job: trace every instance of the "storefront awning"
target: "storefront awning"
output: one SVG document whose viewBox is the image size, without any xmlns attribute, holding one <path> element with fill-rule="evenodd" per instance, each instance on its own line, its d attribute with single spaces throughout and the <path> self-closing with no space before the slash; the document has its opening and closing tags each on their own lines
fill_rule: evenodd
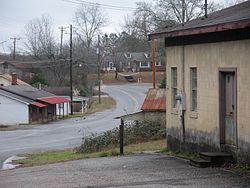
<svg viewBox="0 0 250 188">
<path fill-rule="evenodd" d="M 71 101 L 63 97 L 55 96 L 50 96 L 52 97 L 48 97 L 38 98 L 37 100 L 50 104 L 58 104 L 68 102 L 69 102 Z"/>
</svg>

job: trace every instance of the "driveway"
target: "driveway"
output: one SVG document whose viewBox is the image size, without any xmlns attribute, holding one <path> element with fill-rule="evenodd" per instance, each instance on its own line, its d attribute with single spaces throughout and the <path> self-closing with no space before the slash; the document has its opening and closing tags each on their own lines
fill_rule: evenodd
<svg viewBox="0 0 250 188">
<path fill-rule="evenodd" d="M 172 187 L 194 188 L 195 187 L 214 188 L 249 187 L 250 183 L 249 178 L 233 173 L 224 169 L 214 168 L 198 168 L 189 166 L 187 162 L 164 154 L 140 154 L 121 157 L 110 157 L 73 161 L 36 167 L 22 168 L 4 171 L 0 171 L 0 187 L 3 188 L 55 188 L 72 188 L 76 187 L 89 188 L 95 188 L 122 187 L 126 188 L 131 187 L 161 188 Z"/>
<path fill-rule="evenodd" d="M 57 149 L 71 148 L 76 146 L 81 143 L 81 138 L 85 135 L 89 134 L 92 132 L 96 132 L 98 133 L 106 130 L 111 129 L 119 125 L 119 120 L 115 120 L 114 117 L 134 112 L 139 110 L 143 102 L 146 92 L 150 86 L 149 84 L 130 84 L 126 85 L 121 85 L 103 86 L 102 90 L 107 93 L 115 99 L 117 104 L 115 108 L 87 116 L 86 119 L 80 118 L 68 119 L 50 123 L 38 126 L 26 126 L 25 125 L 26 129 L 21 129 L 16 131 L 12 131 L 0 132 L 0 170 L 3 162 L 8 158 L 14 155 L 30 152 Z"/>
</svg>

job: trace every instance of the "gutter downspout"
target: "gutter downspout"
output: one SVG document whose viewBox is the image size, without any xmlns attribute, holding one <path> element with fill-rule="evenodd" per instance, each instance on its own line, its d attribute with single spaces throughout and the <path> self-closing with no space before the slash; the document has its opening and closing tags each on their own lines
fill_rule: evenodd
<svg viewBox="0 0 250 188">
<path fill-rule="evenodd" d="M 184 102 L 186 99 L 184 99 L 186 95 L 185 94 L 185 47 L 183 44 L 182 49 L 182 99 L 183 97 L 182 104 L 182 112 L 181 117 L 182 129 L 183 143 L 185 143 L 185 108 L 183 108 L 183 105 L 185 105 Z"/>
</svg>

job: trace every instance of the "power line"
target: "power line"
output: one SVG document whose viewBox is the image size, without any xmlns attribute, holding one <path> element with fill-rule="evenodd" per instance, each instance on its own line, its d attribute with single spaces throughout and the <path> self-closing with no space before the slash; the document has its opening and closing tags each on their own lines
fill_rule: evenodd
<svg viewBox="0 0 250 188">
<path fill-rule="evenodd" d="M 95 3 L 83 0 L 74 0 L 76 1 L 89 4 L 94 5 L 99 5 L 104 7 L 108 7 L 122 9 L 126 9 L 137 10 L 135 8 L 131 7 L 122 6 L 112 5 L 99 3 Z"/>
<path fill-rule="evenodd" d="M 1 44 L 2 44 L 8 41 L 6 40 L 1 42 L 0 43 Z"/>
<path fill-rule="evenodd" d="M 62 1 L 75 4 L 81 5 L 94 6 L 98 5 L 106 9 L 116 10 L 119 11 L 135 11 L 136 9 L 137 8 L 128 7 L 124 7 L 116 8 L 114 8 L 118 6 L 116 6 L 103 4 L 97 3 L 93 3 L 85 1 L 84 3 L 84 1 L 72 0 L 62 0 Z"/>
</svg>

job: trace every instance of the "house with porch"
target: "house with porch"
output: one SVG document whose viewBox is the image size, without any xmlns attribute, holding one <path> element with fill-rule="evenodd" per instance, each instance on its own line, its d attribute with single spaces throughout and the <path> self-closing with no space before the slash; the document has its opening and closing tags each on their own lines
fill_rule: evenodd
<svg viewBox="0 0 250 188">
<path fill-rule="evenodd" d="M 167 107 L 166 114 L 167 144 L 169 149 L 174 150 L 226 152 L 233 154 L 236 160 L 250 164 L 250 128 L 249 124 L 250 120 L 250 79 L 249 75 L 250 67 L 250 0 L 242 3 L 207 15 L 180 25 L 167 28 L 160 32 L 149 34 L 150 41 L 165 37 L 167 86 Z"/>
<path fill-rule="evenodd" d="M 56 110 L 56 104 L 64 104 L 66 103 L 69 107 L 69 100 L 63 97 L 57 96 L 48 92 L 40 90 L 30 86 L 24 85 L 13 85 L 11 86 L 4 86 L 0 87 L 0 124 L 3 125 L 32 124 L 30 123 L 45 123 L 49 121 L 56 120 L 58 116 L 57 117 Z M 64 117 L 64 114 L 60 114 L 60 116 Z"/>
<path fill-rule="evenodd" d="M 104 56 L 103 61 L 101 65 L 102 70 L 105 71 L 113 71 L 126 72 L 130 71 L 135 72 L 139 72 L 152 71 L 152 58 L 151 53 L 143 52 L 133 52 L 121 53 L 122 52 L 111 55 L 108 55 Z M 156 52 L 156 71 L 165 71 L 165 66 L 162 64 L 160 55 Z"/>
</svg>

